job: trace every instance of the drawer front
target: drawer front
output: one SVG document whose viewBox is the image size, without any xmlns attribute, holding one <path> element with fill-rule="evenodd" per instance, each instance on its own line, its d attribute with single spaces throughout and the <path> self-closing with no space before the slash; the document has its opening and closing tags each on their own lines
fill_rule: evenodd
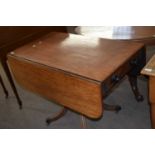
<svg viewBox="0 0 155 155">
<path fill-rule="evenodd" d="M 111 75 L 102 83 L 103 96 L 107 96 L 110 92 L 112 88 L 118 84 L 119 84 L 123 77 L 129 73 L 130 71 L 135 70 L 136 67 L 139 67 L 139 63 L 144 63 L 139 61 L 141 57 L 141 51 L 139 52 L 135 55 L 132 57 L 121 66 Z"/>
</svg>

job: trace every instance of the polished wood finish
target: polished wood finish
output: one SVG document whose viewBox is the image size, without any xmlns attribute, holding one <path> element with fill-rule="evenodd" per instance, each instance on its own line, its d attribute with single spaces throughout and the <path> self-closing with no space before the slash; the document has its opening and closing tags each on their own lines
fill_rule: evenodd
<svg viewBox="0 0 155 155">
<path fill-rule="evenodd" d="M 69 34 L 61 33 L 55 33 L 53 32 L 37 40 L 15 50 L 8 55 L 8 61 L 13 74 L 18 83 L 27 89 L 40 95 L 50 100 L 52 100 L 64 106 L 82 114 L 91 118 L 97 118 L 101 117 L 104 110 L 104 106 L 102 105 L 104 97 L 108 94 L 106 91 L 110 92 L 113 87 L 121 81 L 113 80 L 114 75 L 119 75 L 120 79 L 121 79 L 133 69 L 136 68 L 129 63 L 133 60 L 137 59 L 141 53 L 144 49 L 144 44 L 128 42 L 107 40 L 97 38 L 85 37 L 78 35 Z"/>
<path fill-rule="evenodd" d="M 128 42 L 119 41 L 105 40 L 97 38 L 84 37 L 79 35 L 68 34 L 62 33 L 51 33 L 33 42 L 15 50 L 15 54 L 20 58 L 25 58 L 31 61 L 35 62 L 63 70 L 82 76 L 86 77 L 86 78 L 95 80 L 100 82 L 104 80 L 118 69 L 121 69 L 117 72 L 121 72 L 123 70 L 120 68 L 122 64 L 126 63 L 129 58 L 133 57 L 138 53 L 134 51 L 136 51 L 143 47 L 143 44 Z"/>
<path fill-rule="evenodd" d="M 12 56 L 10 56 L 8 60 L 15 78 L 19 84 L 23 86 L 27 89 L 33 92 L 35 92 L 44 97 L 50 100 L 52 100 L 63 105 L 64 106 L 72 109 L 78 112 L 80 112 L 93 118 L 100 117 L 102 113 L 102 107 L 101 84 L 98 82 L 93 81 L 82 77 L 77 75 L 72 75 L 72 73 L 68 73 L 62 70 L 54 68 L 51 66 L 47 66 L 43 63 L 41 66 L 39 62 L 35 63 L 36 62 L 29 61 L 22 59 L 21 58 L 17 61 L 16 57 Z"/>
<path fill-rule="evenodd" d="M 155 26 L 79 26 L 75 28 L 75 33 L 79 34 L 92 36 L 109 39 L 118 40 L 130 40 L 138 42 L 141 42 L 147 45 L 155 44 Z"/>
<path fill-rule="evenodd" d="M 153 55 L 151 59 L 149 61 L 145 66 L 141 72 L 142 74 L 150 76 L 155 76 L 155 55 Z"/>
<path fill-rule="evenodd" d="M 154 55 L 143 69 L 141 72 L 143 74 L 149 76 L 149 99 L 151 106 L 151 116 L 152 126 L 155 130 L 155 55 Z"/>
<path fill-rule="evenodd" d="M 3 58 L 2 56 L 4 55 L 6 59 L 6 53 L 10 52 L 10 51 L 15 49 L 16 48 L 25 44 L 39 37 L 52 31 L 65 32 L 67 32 L 67 29 L 65 27 L 57 26 L 59 27 L 41 26 L 1 26 L 0 29 L 0 56 L 1 60 Z"/>
<path fill-rule="evenodd" d="M 151 75 L 149 82 L 149 95 L 151 106 L 151 113 L 152 127 L 153 128 L 155 129 L 155 76 L 152 77 Z"/>
<path fill-rule="evenodd" d="M 7 56 L 6 58 L 7 53 L 17 48 L 18 47 L 23 45 L 49 32 L 54 31 L 67 32 L 67 31 L 66 27 L 57 26 L 59 27 L 40 26 L 1 26 L 0 29 L 0 60 L 3 68 L 7 76 L 19 104 L 20 108 L 22 107 L 22 103 L 17 92 L 15 85 L 12 78 L 8 67 L 6 62 L 7 60 Z"/>
</svg>

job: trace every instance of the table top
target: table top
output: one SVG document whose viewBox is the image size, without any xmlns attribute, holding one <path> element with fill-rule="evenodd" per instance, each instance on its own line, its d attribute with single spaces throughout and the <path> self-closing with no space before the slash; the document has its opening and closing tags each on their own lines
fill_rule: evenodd
<svg viewBox="0 0 155 155">
<path fill-rule="evenodd" d="M 152 56 L 152 57 L 146 65 L 141 72 L 142 74 L 151 76 L 155 76 L 155 55 Z"/>
<path fill-rule="evenodd" d="M 63 33 L 53 32 L 43 37 L 38 40 L 28 44 L 14 51 L 13 54 L 19 58 L 21 58 L 41 64 L 57 69 L 73 74 L 78 75 L 82 77 L 100 82 L 106 79 L 110 75 L 119 67 L 124 63 L 141 48 L 143 47 L 143 44 L 137 43 L 119 41 L 107 40 L 98 38 L 90 37 L 84 37 L 79 35 Z"/>
<path fill-rule="evenodd" d="M 104 38 L 118 40 L 143 40 L 147 43 L 153 39 L 155 39 L 155 26 L 79 26 L 75 28 L 75 32 L 79 34 L 93 36 Z"/>
</svg>

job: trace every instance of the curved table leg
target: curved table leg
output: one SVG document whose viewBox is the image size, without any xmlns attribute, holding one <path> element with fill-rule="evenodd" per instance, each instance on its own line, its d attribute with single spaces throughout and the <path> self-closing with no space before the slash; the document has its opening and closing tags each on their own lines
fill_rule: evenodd
<svg viewBox="0 0 155 155">
<path fill-rule="evenodd" d="M 6 89 L 2 79 L 0 75 L 0 82 L 2 86 L 3 90 L 5 94 L 5 97 L 8 98 L 8 93 L 7 89 Z"/>
<path fill-rule="evenodd" d="M 47 118 L 46 121 L 47 125 L 48 125 L 53 122 L 59 119 L 65 115 L 67 111 L 67 110 L 64 106 L 55 116 Z M 81 115 L 81 128 L 85 129 L 86 127 L 86 120 L 85 116 Z"/>
<path fill-rule="evenodd" d="M 144 100 L 143 96 L 141 95 L 138 89 L 137 82 L 137 77 L 140 73 L 140 72 L 145 65 L 146 63 L 146 48 L 144 47 L 136 60 L 130 62 L 130 66 L 131 64 L 133 68 L 132 69 L 128 74 L 128 78 L 133 92 L 137 101 L 139 102 Z"/>
<path fill-rule="evenodd" d="M 144 100 L 143 96 L 140 94 L 137 84 L 137 76 L 134 76 L 128 75 L 128 78 L 133 92 L 137 101 L 140 102 Z"/>
<path fill-rule="evenodd" d="M 117 113 L 121 110 L 121 106 L 117 105 L 112 105 L 104 104 L 104 109 L 109 111 L 113 111 Z"/>
<path fill-rule="evenodd" d="M 48 125 L 54 121 L 58 120 L 59 119 L 65 115 L 67 111 L 68 110 L 64 107 L 59 111 L 61 112 L 58 112 L 55 116 L 47 118 L 46 121 L 47 125 Z"/>
</svg>

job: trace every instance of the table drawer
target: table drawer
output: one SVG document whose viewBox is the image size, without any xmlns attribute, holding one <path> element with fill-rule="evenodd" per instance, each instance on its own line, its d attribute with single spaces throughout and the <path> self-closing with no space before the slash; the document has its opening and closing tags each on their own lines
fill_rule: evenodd
<svg viewBox="0 0 155 155">
<path fill-rule="evenodd" d="M 138 66 L 141 56 L 141 51 L 139 52 L 135 55 L 132 57 L 122 65 L 111 75 L 103 82 L 102 86 L 103 86 L 102 88 L 103 92 L 103 96 L 107 96 L 110 92 L 110 91 L 112 88 L 113 87 L 120 83 L 120 82 L 126 74 L 127 74 Z"/>
</svg>

